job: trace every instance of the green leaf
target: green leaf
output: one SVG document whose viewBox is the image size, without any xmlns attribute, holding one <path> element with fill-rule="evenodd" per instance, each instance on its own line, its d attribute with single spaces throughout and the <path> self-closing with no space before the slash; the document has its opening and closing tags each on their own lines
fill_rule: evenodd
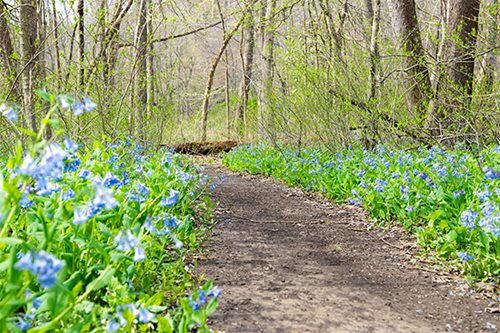
<svg viewBox="0 0 500 333">
<path fill-rule="evenodd" d="M 173 322 L 170 316 L 162 317 L 163 316 L 159 316 L 157 317 L 158 323 L 158 331 L 162 333 L 173 333 Z"/>
<path fill-rule="evenodd" d="M 218 299 L 214 298 L 212 298 L 209 302 L 207 306 L 206 311 L 207 316 L 208 316 L 212 314 L 216 311 L 218 304 Z"/>
<path fill-rule="evenodd" d="M 53 95 L 49 93 L 44 90 L 36 90 L 36 95 L 37 95 L 44 100 L 50 103 L 53 103 L 55 100 Z"/>
<path fill-rule="evenodd" d="M 87 292 L 91 291 L 95 291 L 100 289 L 106 286 L 111 280 L 116 270 L 115 268 L 110 268 L 112 269 L 107 269 L 103 271 L 99 277 L 94 280 L 87 286 L 86 290 Z"/>
<path fill-rule="evenodd" d="M 6 238 L 0 238 L 0 243 L 2 243 L 10 245 L 18 245 L 23 243 L 23 241 L 19 239 L 15 238 L 8 237 Z"/>
<path fill-rule="evenodd" d="M 490 243 L 490 239 L 488 235 L 486 233 L 482 232 L 480 234 L 480 239 L 481 243 L 486 250 L 487 251 L 489 251 Z"/>
</svg>

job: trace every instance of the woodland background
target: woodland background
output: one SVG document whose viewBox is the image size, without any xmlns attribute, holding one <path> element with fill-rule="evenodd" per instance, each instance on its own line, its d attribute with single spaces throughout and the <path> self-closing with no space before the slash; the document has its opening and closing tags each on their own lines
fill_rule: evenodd
<svg viewBox="0 0 500 333">
<path fill-rule="evenodd" d="M 499 84 L 499 2 L 495 0 L 239 0 L 166 1 L 144 0 L 0 0 L 0 103 L 13 103 L 22 109 L 21 124 L 34 131 L 48 106 L 33 93 L 38 88 L 79 98 L 88 97 L 98 105 L 97 112 L 77 116 L 60 113 L 61 124 L 72 138 L 84 141 L 106 136 L 112 139 L 130 137 L 151 145 L 199 140 L 283 141 L 299 145 L 320 143 L 335 146 L 418 143 L 451 145 L 460 142 L 483 144 L 498 142 L 500 135 Z M 0 144 L 7 149 L 24 134 L 5 118 L 0 117 Z"/>
</svg>

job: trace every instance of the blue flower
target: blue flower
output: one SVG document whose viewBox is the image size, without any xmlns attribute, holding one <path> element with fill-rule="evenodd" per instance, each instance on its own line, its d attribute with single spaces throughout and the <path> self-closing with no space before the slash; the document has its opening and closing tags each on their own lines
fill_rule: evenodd
<svg viewBox="0 0 500 333">
<path fill-rule="evenodd" d="M 108 159 L 107 163 L 110 164 L 112 164 L 116 162 L 118 160 L 118 156 L 117 155 L 113 155 Z"/>
<path fill-rule="evenodd" d="M 25 317 L 18 317 L 18 323 L 15 325 L 22 331 L 26 331 L 32 327 L 32 324 L 25 319 Z"/>
<path fill-rule="evenodd" d="M 74 142 L 69 138 L 68 137 L 64 139 L 64 146 L 66 150 L 67 151 L 72 154 L 76 152 L 78 150 L 79 146 L 78 144 Z"/>
<path fill-rule="evenodd" d="M 222 292 L 221 291 L 219 288 L 213 288 L 213 289 L 209 291 L 208 296 L 210 297 L 219 298 Z"/>
<path fill-rule="evenodd" d="M 38 297 L 33 299 L 32 304 L 35 309 L 38 309 L 41 305 L 43 301 L 42 302 L 42 298 Z"/>
<path fill-rule="evenodd" d="M 474 260 L 474 257 L 473 257 L 467 253 L 465 252 L 458 252 L 457 255 L 460 259 L 463 262 L 467 261 L 471 261 Z"/>
<path fill-rule="evenodd" d="M 62 199 L 63 201 L 67 201 L 74 198 L 75 196 L 75 192 L 70 188 L 62 193 Z"/>
<path fill-rule="evenodd" d="M 21 207 L 28 209 L 33 207 L 34 206 L 34 202 L 29 199 L 28 198 L 26 191 L 25 193 L 24 192 L 19 203 Z"/>
<path fill-rule="evenodd" d="M 180 223 L 180 221 L 176 218 L 173 216 L 166 214 L 165 218 L 164 219 L 164 226 L 168 228 L 176 228 Z"/>
<path fill-rule="evenodd" d="M 60 186 L 57 184 L 42 178 L 38 180 L 36 188 L 37 192 L 36 191 L 37 195 L 41 196 L 45 196 L 49 195 L 53 193 L 56 193 L 60 191 Z"/>
<path fill-rule="evenodd" d="M 109 320 L 105 327 L 105 331 L 106 330 L 111 333 L 114 333 L 118 331 L 122 326 L 116 319 L 114 319 L 110 321 Z M 126 325 L 125 323 L 124 327 Z"/>
<path fill-rule="evenodd" d="M 193 311 L 197 311 L 200 310 L 201 307 L 199 302 L 197 301 L 190 300 L 190 305 Z"/>
<path fill-rule="evenodd" d="M 491 217 L 494 212 L 496 209 L 496 208 L 491 202 L 487 201 L 480 205 L 481 211 L 485 217 Z"/>
<path fill-rule="evenodd" d="M 122 184 L 122 183 L 119 178 L 114 175 L 113 173 L 109 172 L 106 173 L 106 174 L 103 182 L 106 187 L 119 186 Z"/>
<path fill-rule="evenodd" d="M 151 321 L 155 318 L 155 315 L 150 312 L 145 308 L 141 306 L 138 310 L 137 318 L 140 324 L 141 323 L 147 323 Z"/>
<path fill-rule="evenodd" d="M 91 172 L 87 170 L 83 169 L 78 173 L 78 176 L 79 178 L 87 180 L 91 175 Z"/>
<path fill-rule="evenodd" d="M 64 262 L 58 259 L 53 255 L 43 251 L 37 253 L 31 251 L 24 254 L 20 254 L 20 260 L 15 264 L 15 268 L 21 271 L 26 270 L 33 274 L 37 276 L 37 279 L 41 286 L 45 288 L 50 288 L 57 280 L 56 276 L 60 269 L 64 266 Z"/>
<path fill-rule="evenodd" d="M 110 210 L 118 206 L 118 202 L 117 201 L 114 197 L 113 195 L 113 191 L 107 188 L 100 186 L 96 186 L 95 191 L 95 196 L 93 201 L 93 205 L 97 208 L 101 209 Z"/>
<path fill-rule="evenodd" d="M 139 244 L 139 239 L 134 236 L 130 230 L 126 230 L 125 232 L 121 231 L 119 233 L 114 239 L 115 243 L 119 244 L 118 245 L 115 249 L 122 251 L 128 251 L 132 249 Z"/>
<path fill-rule="evenodd" d="M 491 170 L 491 169 L 487 167 L 483 170 L 485 173 L 485 179 L 490 180 L 494 180 L 500 178 L 500 172 L 496 172 L 495 170 Z"/>
<path fill-rule="evenodd" d="M 202 289 L 199 293 L 198 300 L 202 305 L 206 304 L 207 299 L 206 296 L 206 292 L 203 290 Z"/>
<path fill-rule="evenodd" d="M 24 175 L 31 176 L 36 176 L 39 171 L 38 166 L 35 162 L 32 156 L 28 154 L 28 155 L 25 156 L 21 165 L 19 168 L 19 172 Z"/>
<path fill-rule="evenodd" d="M 141 183 L 137 183 L 137 188 L 140 194 L 142 194 L 144 196 L 148 196 L 150 192 L 150 190 L 145 186 Z"/>
<path fill-rule="evenodd" d="M 70 161 L 67 161 L 64 167 L 64 170 L 67 172 L 76 172 L 81 164 L 81 160 L 78 158 L 77 158 Z"/>
<path fill-rule="evenodd" d="M 80 225 L 84 223 L 94 216 L 96 212 L 93 208 L 94 207 L 86 206 L 75 207 L 74 212 L 73 223 L 76 225 Z"/>
<path fill-rule="evenodd" d="M 4 104 L 2 105 L 0 105 L 0 113 L 8 119 L 13 122 L 17 122 L 18 120 L 18 116 L 17 111 L 14 107 L 10 107 Z"/>
<path fill-rule="evenodd" d="M 146 255 L 144 249 L 141 245 L 137 245 L 135 248 L 134 256 L 133 261 L 136 262 L 140 262 L 145 260 L 146 259 Z"/>
<path fill-rule="evenodd" d="M 69 110 L 71 106 L 72 100 L 68 95 L 62 94 L 60 95 L 58 95 L 56 99 L 60 106 L 65 110 Z"/>
<path fill-rule="evenodd" d="M 478 213 L 471 210 L 465 210 L 461 215 L 462 225 L 463 225 L 468 228 L 473 229 L 477 228 L 476 227 L 475 222 L 479 215 Z"/>
<path fill-rule="evenodd" d="M 176 204 L 177 203 L 179 198 L 178 197 L 180 193 L 179 191 L 172 189 L 171 188 L 170 195 L 168 198 L 163 198 L 161 201 L 161 206 L 166 207 L 170 207 Z"/>
<path fill-rule="evenodd" d="M 90 112 L 94 110 L 97 106 L 97 105 L 88 98 L 87 97 L 83 99 L 83 102 L 78 100 L 75 101 L 72 105 L 73 111 L 76 117 L 86 112 Z"/>
<path fill-rule="evenodd" d="M 480 192 L 477 195 L 478 198 L 482 201 L 484 201 L 491 196 L 491 192 L 488 191 L 488 190 L 484 190 Z"/>
<path fill-rule="evenodd" d="M 183 242 L 178 239 L 175 236 L 174 238 L 174 246 L 176 249 L 180 249 L 184 246 Z"/>
</svg>

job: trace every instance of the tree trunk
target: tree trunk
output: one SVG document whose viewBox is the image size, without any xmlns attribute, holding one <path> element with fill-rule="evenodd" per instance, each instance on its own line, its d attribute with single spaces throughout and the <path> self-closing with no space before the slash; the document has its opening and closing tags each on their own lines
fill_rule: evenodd
<svg viewBox="0 0 500 333">
<path fill-rule="evenodd" d="M 54 34 L 55 57 L 55 74 L 58 78 L 61 76 L 61 62 L 60 55 L 59 38 L 59 34 L 57 18 L 56 1 L 57 0 L 52 0 L 51 4 L 52 6 L 52 27 Z M 61 80 L 59 79 L 57 81 L 56 79 L 57 88 L 60 88 L 61 84 Z"/>
<path fill-rule="evenodd" d="M 495 48 L 497 43 L 500 23 L 499 21 L 500 15 L 500 3 L 496 0 L 491 0 L 489 6 L 490 23 L 486 22 L 487 36 L 487 48 Z M 491 50 L 484 56 L 482 64 L 483 76 L 482 81 L 484 87 L 487 94 L 492 93 L 493 84 L 497 75 L 497 54 L 495 50 Z"/>
<path fill-rule="evenodd" d="M 135 42 L 136 46 L 136 55 L 137 77 L 135 81 L 136 89 L 135 87 L 136 94 L 135 105 L 134 109 L 135 115 L 134 137 L 143 139 L 143 133 L 142 129 L 144 125 L 144 114 L 146 111 L 148 99 L 147 80 L 148 76 L 147 61 L 148 42 L 147 27 L 149 3 L 149 0 L 140 0 L 139 18 L 137 26 Z"/>
<path fill-rule="evenodd" d="M 418 22 L 416 11 L 415 0 L 392 0 L 392 6 L 391 10 L 394 14 L 394 18 L 397 29 L 401 32 L 400 39 L 400 43 L 406 55 L 406 73 L 408 89 L 407 102 L 410 111 L 417 111 L 416 117 L 420 125 L 424 119 L 431 93 L 431 84 L 424 49 L 422 43 Z"/>
<path fill-rule="evenodd" d="M 78 81 L 80 89 L 83 89 L 85 85 L 85 69 L 84 65 L 85 57 L 85 44 L 84 27 L 85 29 L 84 22 L 84 8 L 85 10 L 84 0 L 78 0 L 77 12 L 78 18 L 78 53 L 79 61 L 78 66 L 79 68 Z"/>
<path fill-rule="evenodd" d="M 380 0 L 373 0 L 373 3 L 370 2 L 370 8 L 369 12 L 372 16 L 372 26 L 370 44 L 370 89 L 369 100 L 375 99 L 379 83 L 378 67 L 380 59 L 379 55 L 378 38 L 380 23 Z"/>
<path fill-rule="evenodd" d="M 16 87 L 18 85 L 14 81 L 17 72 L 12 57 L 14 53 L 13 45 L 8 25 L 7 15 L 8 15 L 7 9 L 3 1 L 0 1 L 0 60 L 6 74 L 8 85 L 12 84 L 17 85 L 11 88 L 11 91 L 15 91 L 14 92 L 15 97 L 18 97 L 17 91 Z"/>
<path fill-rule="evenodd" d="M 238 135 L 242 140 L 245 132 L 245 119 L 248 102 L 248 98 L 252 74 L 255 43 L 255 32 L 253 12 L 253 7 L 254 0 L 249 0 L 249 7 L 248 18 L 244 29 L 245 43 L 245 50 L 243 60 L 243 75 L 240 84 L 239 99 L 235 114 L 236 122 L 236 127 Z"/>
<path fill-rule="evenodd" d="M 267 5 L 265 19 L 267 25 L 264 29 L 262 59 L 261 90 L 259 96 L 259 125 L 259 135 L 262 139 L 267 131 L 267 133 L 272 133 L 273 124 L 274 122 L 270 102 L 270 97 L 273 92 L 273 74 L 274 52 L 274 40 L 275 32 L 271 21 L 276 8 L 276 0 L 268 0 Z"/>
<path fill-rule="evenodd" d="M 37 0 L 20 0 L 20 22 L 22 38 L 21 41 L 21 52 L 23 68 L 22 77 L 23 105 L 23 111 L 29 127 L 32 131 L 37 132 L 37 122 L 35 110 L 34 95 L 34 90 L 38 81 L 38 62 L 37 45 L 38 29 Z"/>
<path fill-rule="evenodd" d="M 478 19 L 480 7 L 480 0 L 450 0 L 450 12 L 448 28 L 453 37 L 449 39 L 450 43 L 446 49 L 446 57 L 449 62 L 447 69 L 448 77 L 457 87 L 459 91 L 466 94 L 466 101 L 471 96 L 473 87 L 474 69 L 476 41 L 478 26 Z"/>
<path fill-rule="evenodd" d="M 476 42 L 478 27 L 478 18 L 480 7 L 480 0 L 449 0 L 449 13 L 447 25 L 448 35 L 446 36 L 443 53 L 446 64 L 443 77 L 439 82 L 437 93 L 437 103 L 431 118 L 433 126 L 433 136 L 441 136 L 454 132 L 453 138 L 443 137 L 446 142 L 451 144 L 456 141 L 456 133 L 464 135 L 466 139 L 468 129 L 464 130 L 472 119 L 469 113 L 469 106 L 473 90 L 474 70 Z"/>
<path fill-rule="evenodd" d="M 245 11 L 240 19 L 236 24 L 234 28 L 228 33 L 221 46 L 212 63 L 207 80 L 205 88 L 204 97 L 202 107 L 201 118 L 201 135 L 200 137 L 201 141 L 206 141 L 207 137 L 207 132 L 208 110 L 210 97 L 216 70 L 221 58 L 225 51 L 230 41 L 237 31 L 238 31 L 246 16 L 246 9 Z"/>
</svg>

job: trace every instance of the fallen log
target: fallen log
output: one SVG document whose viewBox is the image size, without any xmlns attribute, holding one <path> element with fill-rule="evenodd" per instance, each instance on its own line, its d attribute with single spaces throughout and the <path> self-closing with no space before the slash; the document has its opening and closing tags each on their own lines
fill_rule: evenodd
<svg viewBox="0 0 500 333">
<path fill-rule="evenodd" d="M 180 144 L 172 145 L 162 144 L 159 146 L 165 147 L 177 153 L 183 154 L 196 155 L 209 155 L 218 154 L 224 152 L 228 152 L 232 149 L 242 144 L 242 143 L 235 141 L 212 141 L 208 142 L 188 142 Z"/>
</svg>

